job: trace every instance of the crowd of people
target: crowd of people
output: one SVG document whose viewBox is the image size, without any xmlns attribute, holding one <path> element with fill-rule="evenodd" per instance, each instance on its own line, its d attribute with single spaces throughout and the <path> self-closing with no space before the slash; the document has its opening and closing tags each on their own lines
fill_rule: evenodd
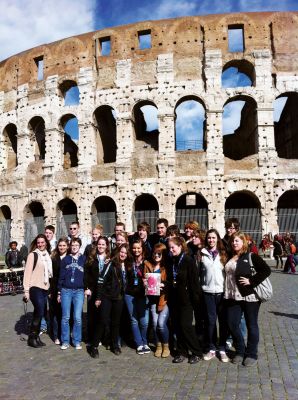
<svg viewBox="0 0 298 400">
<path fill-rule="evenodd" d="M 298 263 L 298 244 L 295 239 L 295 235 L 290 233 L 291 232 L 287 232 L 283 235 L 279 234 L 272 236 L 271 232 L 270 234 L 265 234 L 259 246 L 264 258 L 265 256 L 276 260 L 276 268 L 282 267 L 284 273 L 290 273 L 295 274 L 295 268 Z"/>
<path fill-rule="evenodd" d="M 270 275 L 271 270 L 262 257 L 252 251 L 251 239 L 239 230 L 239 221 L 233 217 L 225 222 L 226 234 L 222 240 L 216 229 L 202 230 L 196 221 L 188 221 L 182 234 L 177 225 L 169 225 L 167 219 L 157 219 L 155 234 L 150 232 L 150 225 L 146 222 L 139 223 L 135 233 L 127 234 L 123 223 L 116 223 L 114 234 L 109 238 L 105 236 L 101 225 L 97 225 L 92 231 L 91 244 L 80 234 L 79 222 L 70 223 L 69 237 L 61 237 L 56 243 L 53 226 L 47 226 L 44 234 L 40 234 L 32 241 L 24 273 L 24 302 L 31 301 L 34 307 L 32 323 L 27 345 L 36 348 L 44 347 L 40 333 L 48 302 L 51 338 L 64 351 L 72 345 L 76 350 L 82 349 L 82 318 L 84 301 L 87 301 L 86 347 L 91 358 L 99 358 L 99 345 L 105 346 L 118 356 L 124 343 L 134 347 L 139 356 L 154 351 L 154 357 L 163 358 L 173 355 L 173 363 L 180 363 L 187 359 L 191 365 L 202 360 L 209 361 L 217 357 L 223 362 L 231 362 L 249 367 L 257 363 L 259 335 L 258 315 L 261 302 L 254 288 Z M 227 350 L 227 340 L 232 337 L 234 350 L 233 358 Z M 247 335 L 243 333 L 242 325 L 246 325 Z M 251 272 L 251 260 L 255 271 Z"/>
</svg>

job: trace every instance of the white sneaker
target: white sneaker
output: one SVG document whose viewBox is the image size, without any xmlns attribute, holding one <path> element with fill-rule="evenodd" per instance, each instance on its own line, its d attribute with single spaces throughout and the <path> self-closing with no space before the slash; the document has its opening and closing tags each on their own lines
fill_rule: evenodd
<svg viewBox="0 0 298 400">
<path fill-rule="evenodd" d="M 149 346 L 148 345 L 144 345 L 143 348 L 144 355 L 145 354 L 147 354 L 151 352 L 151 350 Z"/>
<path fill-rule="evenodd" d="M 203 359 L 206 361 L 208 361 L 216 357 L 216 352 L 211 350 L 208 353 L 203 356 Z"/>
<path fill-rule="evenodd" d="M 137 354 L 142 355 L 144 354 L 144 347 L 142 346 L 138 346 L 136 350 Z"/>
<path fill-rule="evenodd" d="M 69 348 L 69 344 L 64 344 L 66 343 L 62 344 L 60 348 L 61 350 L 65 350 Z"/>
<path fill-rule="evenodd" d="M 60 340 L 58 339 L 59 338 L 55 339 L 55 343 L 54 341 L 55 345 L 60 345 Z"/>
<path fill-rule="evenodd" d="M 81 350 L 82 348 L 81 344 L 77 344 L 75 347 L 76 350 Z"/>
<path fill-rule="evenodd" d="M 220 360 L 225 363 L 229 362 L 230 360 L 225 351 L 220 351 Z"/>
</svg>

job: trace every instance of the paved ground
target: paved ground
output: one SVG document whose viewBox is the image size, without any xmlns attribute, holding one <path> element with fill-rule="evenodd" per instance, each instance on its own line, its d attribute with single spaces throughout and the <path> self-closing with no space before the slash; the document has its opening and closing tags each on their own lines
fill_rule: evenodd
<svg viewBox="0 0 298 400">
<path fill-rule="evenodd" d="M 261 307 L 260 323 L 261 333 L 258 364 L 256 368 L 249 369 L 231 364 L 222 364 L 218 360 L 202 361 L 195 365 L 185 363 L 178 365 L 172 364 L 171 358 L 163 360 L 157 359 L 152 354 L 139 356 L 131 349 L 124 347 L 122 355 L 118 357 L 104 349 L 100 349 L 100 358 L 96 360 L 90 358 L 83 347 L 83 351 L 77 351 L 72 348 L 64 352 L 52 343 L 49 337 L 45 336 L 46 347 L 42 349 L 29 348 L 23 340 L 24 325 L 22 295 L 0 297 L 0 364 L 1 368 L 0 379 L 0 399 L 28 400 L 59 399 L 185 399 L 201 400 L 234 399 L 294 400 L 298 398 L 298 276 L 286 275 L 274 270 L 271 276 L 275 293 L 273 300 Z M 28 306 L 28 311 L 32 312 L 32 306 Z"/>
</svg>

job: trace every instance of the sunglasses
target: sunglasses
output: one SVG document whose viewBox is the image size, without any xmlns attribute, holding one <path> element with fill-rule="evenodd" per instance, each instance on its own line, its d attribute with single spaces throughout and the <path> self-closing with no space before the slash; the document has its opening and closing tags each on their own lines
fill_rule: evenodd
<svg viewBox="0 0 298 400">
<path fill-rule="evenodd" d="M 69 228 L 69 230 L 77 230 L 79 228 Z"/>
<path fill-rule="evenodd" d="M 162 256 L 162 253 L 153 253 L 154 258 L 155 256 L 160 257 Z"/>
</svg>

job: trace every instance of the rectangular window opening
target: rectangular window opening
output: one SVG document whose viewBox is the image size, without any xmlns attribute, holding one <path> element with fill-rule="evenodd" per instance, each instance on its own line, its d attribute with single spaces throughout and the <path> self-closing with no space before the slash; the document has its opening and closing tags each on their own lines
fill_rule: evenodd
<svg viewBox="0 0 298 400">
<path fill-rule="evenodd" d="M 101 56 L 110 56 L 111 52 L 111 38 L 109 37 L 99 38 L 99 51 Z"/>
<path fill-rule="evenodd" d="M 39 81 L 44 79 L 44 61 L 43 56 L 41 56 L 34 59 L 37 69 L 37 80 Z"/>
<path fill-rule="evenodd" d="M 151 47 L 151 30 L 147 30 L 143 31 L 139 31 L 138 33 L 139 45 L 139 49 L 150 49 Z"/>
<path fill-rule="evenodd" d="M 231 25 L 229 26 L 228 27 L 228 43 L 229 51 L 232 52 L 243 52 L 244 50 L 244 29 L 243 25 Z"/>
</svg>

